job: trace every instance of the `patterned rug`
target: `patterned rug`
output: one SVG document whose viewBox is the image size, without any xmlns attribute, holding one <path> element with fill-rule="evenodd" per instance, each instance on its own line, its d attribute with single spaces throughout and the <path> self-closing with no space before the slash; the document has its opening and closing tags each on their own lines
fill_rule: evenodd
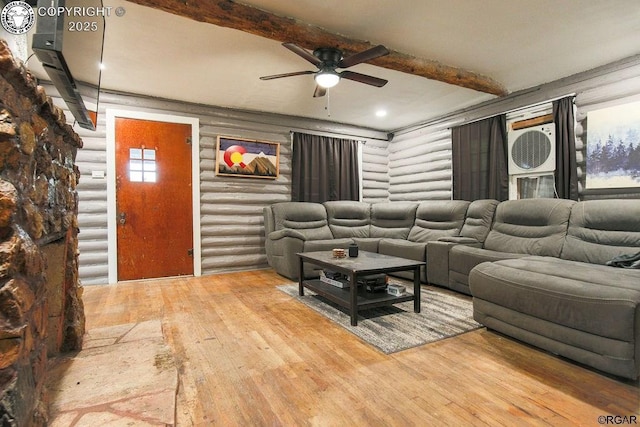
<svg viewBox="0 0 640 427">
<path fill-rule="evenodd" d="M 414 313 L 412 301 L 389 306 L 359 311 L 358 326 L 351 326 L 348 310 L 333 303 L 307 289 L 303 298 L 298 295 L 298 283 L 276 286 L 279 290 L 300 301 L 341 326 L 384 353 L 389 354 L 454 336 L 477 329 L 483 326 L 473 320 L 471 297 L 438 288 L 423 286 L 421 290 L 421 313 Z"/>
</svg>

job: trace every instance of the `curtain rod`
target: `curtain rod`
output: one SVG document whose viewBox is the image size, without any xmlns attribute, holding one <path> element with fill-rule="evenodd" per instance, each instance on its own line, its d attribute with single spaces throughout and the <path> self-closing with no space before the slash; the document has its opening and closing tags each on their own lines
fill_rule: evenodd
<svg viewBox="0 0 640 427">
<path fill-rule="evenodd" d="M 577 96 L 575 92 L 547 98 L 543 101 L 536 102 L 519 107 L 503 110 L 495 108 L 496 112 L 487 114 L 478 118 L 469 119 L 468 117 L 473 115 L 473 113 L 485 109 L 491 109 L 495 106 L 502 104 L 516 103 L 519 98 L 526 98 L 541 90 L 540 86 L 518 92 L 511 97 L 494 99 L 483 103 L 460 110 L 430 121 L 411 127 L 396 131 L 396 135 L 403 135 L 436 126 L 445 129 L 482 120 L 501 114 L 507 114 L 518 110 L 527 108 L 548 102 L 550 102 L 570 96 Z"/>
<path fill-rule="evenodd" d="M 572 93 L 550 98 L 544 101 L 539 102 L 520 107 L 515 108 L 475 119 L 468 121 L 466 121 L 462 124 L 468 124 L 473 123 L 493 117 L 499 115 L 503 114 L 508 115 L 516 112 L 533 108 L 562 99 L 567 97 L 576 96 L 576 93 Z"/>
<path fill-rule="evenodd" d="M 347 139 L 353 139 L 361 142 L 365 144 L 369 140 L 381 140 L 383 139 L 370 138 L 354 135 L 350 135 L 327 132 L 315 131 L 310 131 L 303 129 L 290 129 L 290 135 L 293 135 L 293 133 L 303 133 L 312 135 L 330 137 L 334 138 Z"/>
</svg>

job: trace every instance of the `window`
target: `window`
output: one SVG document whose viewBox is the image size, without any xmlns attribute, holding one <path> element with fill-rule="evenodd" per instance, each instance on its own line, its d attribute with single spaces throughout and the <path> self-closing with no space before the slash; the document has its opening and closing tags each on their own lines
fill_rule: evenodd
<svg viewBox="0 0 640 427">
<path fill-rule="evenodd" d="M 157 182 L 156 154 L 156 149 L 136 148 L 130 148 L 129 151 L 130 156 L 129 165 L 129 178 L 131 182 Z"/>
<path fill-rule="evenodd" d="M 555 182 L 553 174 L 545 174 L 547 175 L 529 176 L 510 175 L 511 189 L 510 199 L 541 198 L 553 198 L 558 196 L 555 193 Z"/>
</svg>

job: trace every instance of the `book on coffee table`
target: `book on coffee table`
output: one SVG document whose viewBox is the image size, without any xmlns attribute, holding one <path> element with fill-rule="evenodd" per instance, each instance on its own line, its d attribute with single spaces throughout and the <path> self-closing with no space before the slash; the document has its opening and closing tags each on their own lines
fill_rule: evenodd
<svg viewBox="0 0 640 427">
<path fill-rule="evenodd" d="M 330 271 L 320 270 L 320 281 L 342 289 L 348 289 L 350 286 L 349 280 L 345 278 L 341 274 Z"/>
</svg>

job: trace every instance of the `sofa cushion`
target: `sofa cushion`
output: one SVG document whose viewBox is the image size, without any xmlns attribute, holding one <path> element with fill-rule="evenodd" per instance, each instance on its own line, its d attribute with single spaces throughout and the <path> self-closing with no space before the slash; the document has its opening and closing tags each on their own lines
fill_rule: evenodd
<svg viewBox="0 0 640 427">
<path fill-rule="evenodd" d="M 618 200 L 614 202 L 607 200 L 593 200 L 577 203 L 573 206 L 565 243 L 560 258 L 597 264 L 603 264 L 615 257 L 622 255 L 629 255 L 640 251 L 640 200 Z"/>
<path fill-rule="evenodd" d="M 284 202 L 273 205 L 273 213 L 275 230 L 288 229 L 293 229 L 299 232 L 303 236 L 305 240 L 313 240 L 332 239 L 333 236 L 328 226 L 326 210 L 322 204 L 305 202 Z"/>
<path fill-rule="evenodd" d="M 353 240 L 358 246 L 360 251 L 374 252 L 378 252 L 378 248 L 379 242 L 382 238 L 360 238 L 354 237 Z"/>
<path fill-rule="evenodd" d="M 494 251 L 466 245 L 454 245 L 449 252 L 449 269 L 467 276 L 474 267 L 481 263 L 486 262 L 498 261 L 504 259 L 521 258 L 529 255 L 526 254 L 520 254 L 508 252 Z"/>
<path fill-rule="evenodd" d="M 369 237 L 371 205 L 369 203 L 354 201 L 329 201 L 324 203 L 327 212 L 329 227 L 335 238 L 357 237 L 364 238 Z"/>
<path fill-rule="evenodd" d="M 340 248 L 347 249 L 350 244 L 353 243 L 353 240 L 349 238 L 343 238 L 341 239 L 315 240 L 308 240 L 304 242 L 303 251 L 304 252 L 325 251 L 329 251 L 335 248 Z"/>
<path fill-rule="evenodd" d="M 559 257 L 561 252 L 567 231 L 571 208 L 576 202 L 563 199 L 521 199 L 501 202 L 497 207 L 492 227 L 485 241 L 484 248 L 496 251 L 535 255 Z"/>
<path fill-rule="evenodd" d="M 636 324 L 636 312 L 640 302 L 640 271 L 620 269 L 613 267 L 569 261 L 550 257 L 528 257 L 480 264 L 471 271 L 469 282 L 471 292 L 474 297 L 541 319 L 599 336 L 630 342 L 635 340 Z"/>
<path fill-rule="evenodd" d="M 378 252 L 382 254 L 404 258 L 419 261 L 425 262 L 427 243 L 425 242 L 413 242 L 401 239 L 382 238 L 379 243 Z M 415 274 L 411 271 L 402 271 L 391 273 L 392 276 L 400 277 L 409 280 L 413 280 Z M 422 283 L 427 283 L 426 266 L 420 266 L 419 279 Z"/>
<path fill-rule="evenodd" d="M 467 209 L 465 221 L 460 232 L 460 236 L 472 238 L 479 242 L 484 242 L 491 228 L 495 212 L 496 209 L 499 203 L 497 200 L 489 199 L 482 199 L 471 202 Z"/>
<path fill-rule="evenodd" d="M 401 239 L 394 239 L 384 238 L 379 241 L 378 252 L 382 254 L 420 261 L 425 261 L 426 257 L 426 243 L 418 242 L 413 242 Z"/>
<path fill-rule="evenodd" d="M 386 237 L 390 238 L 407 239 L 409 232 L 415 221 L 415 214 L 418 204 L 406 202 L 395 202 L 393 203 L 378 203 L 371 205 L 371 216 L 370 237 L 375 238 L 379 238 Z"/>
<path fill-rule="evenodd" d="M 409 233 L 408 240 L 415 242 L 423 242 L 434 241 L 441 237 L 454 236 L 458 235 L 464 222 L 466 212 L 470 202 L 459 200 L 436 200 L 420 203 L 416 210 L 414 224 Z"/>
</svg>

